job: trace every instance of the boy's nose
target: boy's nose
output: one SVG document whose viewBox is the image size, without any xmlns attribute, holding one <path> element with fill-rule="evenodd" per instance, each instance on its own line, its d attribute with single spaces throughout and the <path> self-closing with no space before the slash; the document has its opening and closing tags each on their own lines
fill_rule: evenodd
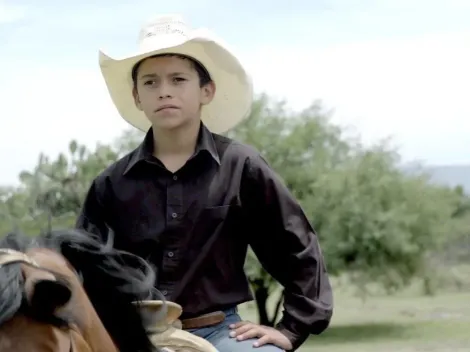
<svg viewBox="0 0 470 352">
<path fill-rule="evenodd" d="M 162 82 L 159 87 L 159 98 L 162 99 L 171 97 L 171 88 L 168 83 L 164 82 Z"/>
</svg>

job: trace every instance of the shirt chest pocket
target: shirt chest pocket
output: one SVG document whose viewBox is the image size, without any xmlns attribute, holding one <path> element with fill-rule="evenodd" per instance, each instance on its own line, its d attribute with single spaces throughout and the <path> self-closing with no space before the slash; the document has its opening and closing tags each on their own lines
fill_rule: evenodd
<svg viewBox="0 0 470 352">
<path fill-rule="evenodd" d="M 220 206 L 212 206 L 203 208 L 201 214 L 201 218 L 206 217 L 204 218 L 209 219 L 213 221 L 217 221 L 224 220 L 230 212 L 230 210 L 235 208 L 235 206 L 231 205 L 224 205 Z"/>
<path fill-rule="evenodd" d="M 233 223 L 235 223 L 238 217 L 239 209 L 238 205 L 224 205 L 220 206 L 204 207 L 199 214 L 194 220 L 194 224 L 190 236 L 191 248 L 200 248 L 200 246 L 210 244 L 218 238 L 226 236 L 226 229 L 231 228 Z"/>
<path fill-rule="evenodd" d="M 213 233 L 229 219 L 232 215 L 232 211 L 234 210 L 234 206 L 230 205 L 224 205 L 220 206 L 216 206 L 206 207 L 202 209 L 199 216 L 195 220 L 195 225 L 194 230 L 198 233 L 205 232 L 209 234 Z"/>
</svg>

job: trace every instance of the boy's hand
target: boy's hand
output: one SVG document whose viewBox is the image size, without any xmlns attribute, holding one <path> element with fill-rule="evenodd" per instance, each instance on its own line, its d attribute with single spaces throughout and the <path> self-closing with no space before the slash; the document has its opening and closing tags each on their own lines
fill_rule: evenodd
<svg viewBox="0 0 470 352">
<path fill-rule="evenodd" d="M 271 327 L 255 324 L 248 321 L 242 321 L 237 323 L 229 325 L 231 330 L 230 335 L 232 337 L 236 337 L 240 341 L 253 338 L 258 338 L 258 340 L 253 343 L 254 347 L 259 347 L 266 344 L 272 344 L 286 351 L 292 350 L 292 345 L 289 339 L 283 334 L 279 331 Z"/>
</svg>

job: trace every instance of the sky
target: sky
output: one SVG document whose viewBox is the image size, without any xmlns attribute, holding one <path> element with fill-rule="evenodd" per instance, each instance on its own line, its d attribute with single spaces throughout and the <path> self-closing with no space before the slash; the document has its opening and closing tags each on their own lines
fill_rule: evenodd
<svg viewBox="0 0 470 352">
<path fill-rule="evenodd" d="M 98 50 L 103 49 L 114 57 L 134 52 L 137 48 L 137 36 L 142 24 L 157 14 L 180 13 L 195 27 L 205 27 L 214 31 L 231 45 L 252 74 L 256 93 L 265 92 L 276 98 L 285 99 L 291 108 L 301 110 L 319 98 L 327 109 L 333 109 L 332 122 L 354 129 L 368 145 L 390 136 L 399 148 L 404 161 L 421 161 L 428 164 L 470 164 L 470 20 L 470 0 L 299 0 L 283 1 L 213 0 L 156 2 L 152 0 L 123 1 L 119 0 L 82 1 L 24 0 L 0 0 L 0 185 L 17 183 L 20 171 L 34 168 L 40 153 L 54 156 L 67 149 L 70 140 L 75 139 L 92 147 L 98 142 L 107 143 L 119 136 L 128 126 L 118 114 L 105 87 L 98 65 Z"/>
</svg>

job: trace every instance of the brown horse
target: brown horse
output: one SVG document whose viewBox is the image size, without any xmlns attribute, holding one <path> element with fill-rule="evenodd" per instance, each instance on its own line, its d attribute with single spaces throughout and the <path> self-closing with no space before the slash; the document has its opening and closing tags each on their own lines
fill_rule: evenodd
<svg viewBox="0 0 470 352">
<path fill-rule="evenodd" d="M 92 235 L 78 230 L 64 230 L 33 238 L 11 233 L 0 240 L 0 352 L 114 352 L 144 352 L 159 351 L 154 345 L 146 328 L 158 324 L 158 314 L 147 314 L 134 303 L 154 298 L 155 272 L 149 264 L 142 259 L 131 254 L 115 250 Z"/>
</svg>

